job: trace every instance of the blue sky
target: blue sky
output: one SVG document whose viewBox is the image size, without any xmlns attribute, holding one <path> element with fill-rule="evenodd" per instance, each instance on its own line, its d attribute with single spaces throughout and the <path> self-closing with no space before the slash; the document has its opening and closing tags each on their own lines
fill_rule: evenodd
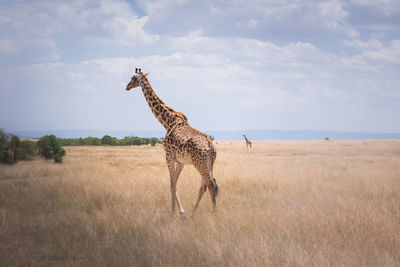
<svg viewBox="0 0 400 267">
<path fill-rule="evenodd" d="M 192 126 L 205 131 L 250 129 L 319 130 L 387 132 L 400 132 L 400 1 L 382 0 L 315 1 L 293 0 L 194 1 L 184 0 L 160 1 L 81 1 L 0 1 L 0 126 L 7 131 L 20 130 L 92 129 L 137 131 L 142 130 L 163 130 L 150 111 L 140 90 L 124 91 L 135 67 L 150 73 L 149 79 L 157 93 L 169 106 L 186 114 Z"/>
</svg>

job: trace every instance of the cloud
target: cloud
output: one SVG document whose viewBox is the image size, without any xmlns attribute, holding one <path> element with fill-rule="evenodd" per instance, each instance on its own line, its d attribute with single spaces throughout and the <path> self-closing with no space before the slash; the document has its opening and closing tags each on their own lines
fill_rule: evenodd
<svg viewBox="0 0 400 267">
<path fill-rule="evenodd" d="M 376 49 L 372 50 L 368 50 L 363 53 L 363 57 L 367 59 L 372 60 L 391 63 L 400 63 L 400 40 L 395 40 L 391 41 L 390 46 L 384 47 L 380 47 Z"/>
<path fill-rule="evenodd" d="M 313 36 L 317 34 L 336 33 L 340 34 L 349 31 L 344 26 L 348 13 L 343 2 L 334 0 L 320 2 L 313 4 L 308 1 L 226 1 L 159 1 L 140 1 L 141 6 L 147 13 L 150 19 L 145 28 L 160 34 L 169 33 L 179 35 L 184 35 L 193 30 L 194 25 L 207 36 L 234 37 L 254 37 L 266 39 L 273 34 L 284 36 Z"/>
<path fill-rule="evenodd" d="M 85 1 L 32 1 L 27 3 L 11 1 L 3 3 L 0 12 L 0 33 L 9 37 L 6 41 L 2 40 L 0 51 L 8 52 L 12 51 L 29 52 L 31 58 L 43 59 L 44 55 L 50 52 L 58 55 L 65 45 L 79 49 L 88 46 L 102 46 L 106 45 L 127 46 L 133 47 L 139 45 L 152 43 L 158 40 L 158 36 L 147 32 L 143 29 L 148 20 L 146 16 L 139 18 L 134 12 L 129 4 L 122 0 L 116 1 L 105 0 L 100 2 L 92 0 Z M 46 58 L 50 60 L 55 57 Z"/>
<path fill-rule="evenodd" d="M 344 45 L 361 51 L 363 52 L 355 57 L 365 61 L 385 62 L 390 63 L 400 63 L 400 40 L 392 40 L 389 45 L 385 46 L 382 42 L 377 39 L 371 39 L 365 42 L 361 40 L 350 40 L 352 41 L 344 40 L 343 43 Z"/>
<path fill-rule="evenodd" d="M 348 2 L 346 9 L 350 12 L 349 13 L 348 23 L 361 30 L 379 31 L 388 32 L 398 31 L 400 28 L 400 5 L 392 0 L 352 0 Z"/>
<path fill-rule="evenodd" d="M 361 40 L 350 40 L 352 41 L 344 40 L 343 43 L 344 45 L 350 47 L 355 48 L 361 50 L 378 49 L 383 47 L 382 43 L 377 39 L 371 39 L 366 42 L 365 42 Z"/>
<path fill-rule="evenodd" d="M 0 64 L 0 112 L 3 113 L 13 107 L 18 99 L 19 117 L 11 122 L 1 117 L 0 125 L 7 128 L 38 129 L 76 128 L 153 130 L 161 127 L 153 117 L 139 89 L 126 93 L 124 89 L 135 67 L 141 67 L 143 71 L 150 72 L 150 81 L 160 97 L 169 105 L 187 115 L 192 124 L 200 129 L 228 129 L 261 128 L 351 130 L 398 129 L 393 123 L 383 123 L 382 116 L 388 121 L 396 121 L 400 114 L 398 89 L 399 40 L 392 35 L 372 30 L 373 23 L 360 26 L 361 19 L 355 21 L 354 8 L 369 4 L 364 2 L 320 1 L 315 4 L 305 1 L 221 1 L 145 1 L 137 3 L 146 11 L 141 17 L 124 1 L 87 1 L 65 2 L 6 2 L 0 11 L 0 58 L 4 59 Z M 387 25 L 392 25 L 392 13 L 386 15 L 380 11 L 379 16 L 388 16 Z M 372 10 L 367 6 L 358 14 L 363 16 Z"/>
</svg>

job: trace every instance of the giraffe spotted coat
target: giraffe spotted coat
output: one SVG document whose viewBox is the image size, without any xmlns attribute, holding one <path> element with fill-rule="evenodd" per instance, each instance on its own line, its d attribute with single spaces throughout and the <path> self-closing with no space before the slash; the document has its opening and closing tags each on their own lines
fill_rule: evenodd
<svg viewBox="0 0 400 267">
<path fill-rule="evenodd" d="M 180 202 L 177 192 L 177 182 L 180 174 L 185 164 L 192 164 L 198 171 L 202 178 L 197 200 L 194 206 L 193 213 L 195 212 L 204 193 L 208 188 L 214 209 L 216 208 L 216 199 L 218 192 L 218 186 L 213 175 L 213 167 L 216 157 L 216 150 L 209 136 L 191 127 L 187 121 L 187 117 L 182 113 L 174 110 L 166 105 L 157 95 L 152 88 L 146 75 L 139 70 L 137 68 L 126 88 L 127 91 L 133 88 L 140 86 L 147 102 L 151 110 L 159 122 L 163 125 L 167 132 L 163 142 L 166 158 L 166 160 L 170 175 L 171 189 L 171 201 L 172 217 L 175 213 L 175 204 L 177 204 L 180 214 L 184 215 L 184 210 Z"/>
</svg>

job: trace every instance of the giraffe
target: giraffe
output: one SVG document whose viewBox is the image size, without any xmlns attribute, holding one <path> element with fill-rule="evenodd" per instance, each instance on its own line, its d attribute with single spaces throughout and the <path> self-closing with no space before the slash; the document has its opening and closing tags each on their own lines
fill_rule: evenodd
<svg viewBox="0 0 400 267">
<path fill-rule="evenodd" d="M 246 135 L 243 134 L 242 136 L 245 138 L 246 144 L 246 148 L 250 147 L 251 149 L 252 147 L 252 142 L 249 140 L 248 139 L 246 136 Z"/>
<path fill-rule="evenodd" d="M 126 87 L 127 92 L 132 88 L 141 87 L 145 98 L 151 110 L 157 119 L 167 131 L 163 143 L 167 165 L 170 174 L 171 204 L 171 216 L 175 217 L 175 203 L 177 204 L 180 215 L 184 217 L 185 212 L 180 202 L 177 192 L 177 182 L 180 174 L 183 169 L 185 164 L 192 164 L 200 174 L 202 179 L 196 202 L 193 208 L 192 214 L 194 215 L 202 197 L 208 188 L 213 206 L 214 212 L 216 209 L 216 198 L 218 194 L 218 186 L 213 174 L 213 167 L 216 157 L 216 150 L 209 136 L 191 127 L 187 121 L 187 117 L 182 113 L 174 110 L 166 105 L 157 95 L 150 84 L 148 79 L 147 74 L 142 73 L 141 69 L 136 68 L 135 72 Z"/>
</svg>

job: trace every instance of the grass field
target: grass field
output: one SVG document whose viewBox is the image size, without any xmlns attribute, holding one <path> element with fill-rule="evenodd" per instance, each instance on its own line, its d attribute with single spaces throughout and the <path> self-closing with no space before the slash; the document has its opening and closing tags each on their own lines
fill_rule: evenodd
<svg viewBox="0 0 400 267">
<path fill-rule="evenodd" d="M 205 194 L 195 217 L 183 220 L 178 217 L 173 221 L 170 217 L 170 196 L 169 177 L 162 146 L 120 147 L 66 147 L 67 154 L 62 165 L 37 159 L 12 166 L 0 165 L 0 266 L 184 266 L 400 266 L 400 141 L 276 141 L 254 142 L 254 149 L 246 149 L 244 142 L 224 142 L 216 143 L 218 153 L 214 172 L 220 188 L 220 194 L 217 200 L 217 213 L 213 212 L 209 194 Z M 178 183 L 178 192 L 186 212 L 190 215 L 200 184 L 200 175 L 189 165 L 183 170 Z"/>
</svg>

